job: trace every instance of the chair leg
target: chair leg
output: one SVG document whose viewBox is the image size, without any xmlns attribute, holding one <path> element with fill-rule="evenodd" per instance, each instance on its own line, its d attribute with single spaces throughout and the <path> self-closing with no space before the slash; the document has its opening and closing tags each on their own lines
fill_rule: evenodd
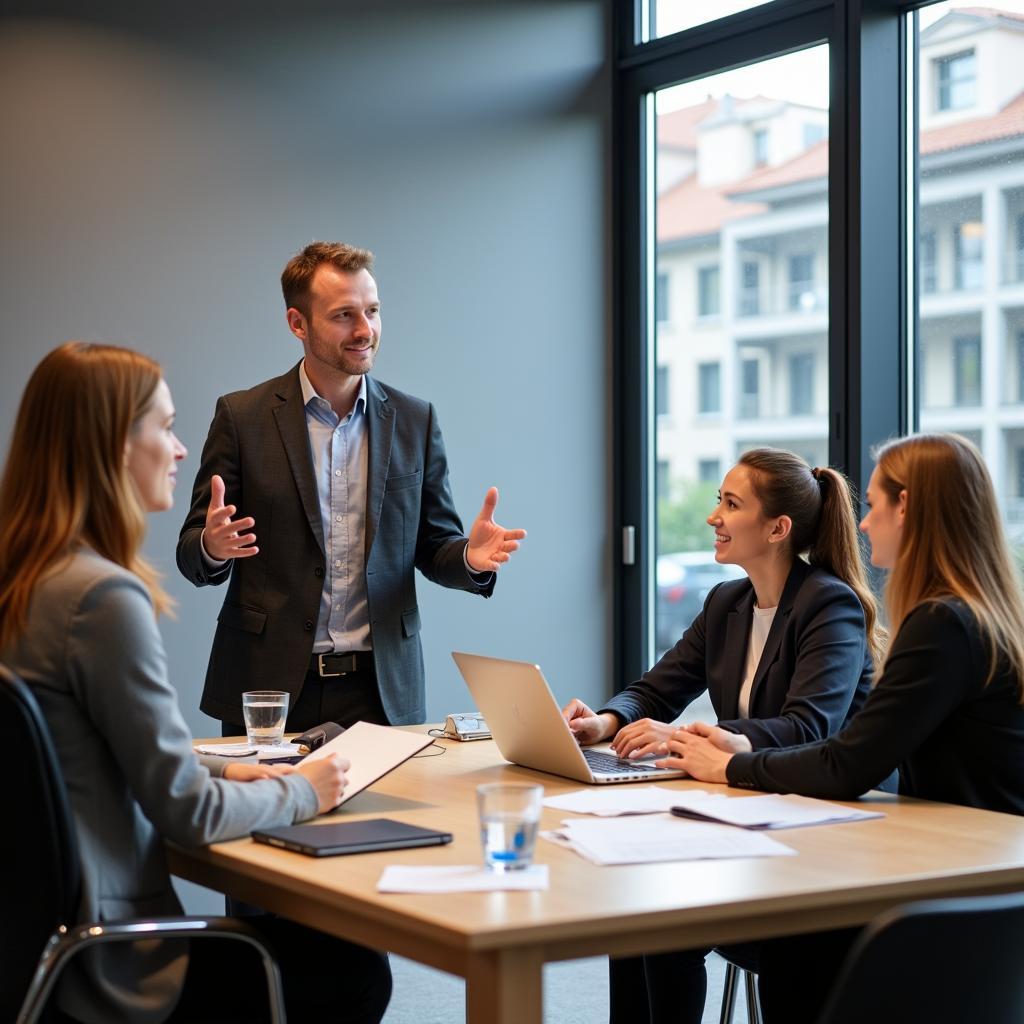
<svg viewBox="0 0 1024 1024">
<path fill-rule="evenodd" d="M 731 1024 L 737 995 L 740 968 L 726 959 L 726 966 L 720 1018 L 720 1024 Z"/>
<path fill-rule="evenodd" d="M 762 1020 L 757 987 L 757 977 L 754 973 L 744 970 L 748 1024 L 762 1024 Z"/>
</svg>

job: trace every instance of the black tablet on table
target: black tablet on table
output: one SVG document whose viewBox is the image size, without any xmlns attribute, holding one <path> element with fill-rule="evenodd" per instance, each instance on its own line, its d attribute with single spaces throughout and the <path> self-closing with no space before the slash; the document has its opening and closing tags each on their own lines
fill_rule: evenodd
<svg viewBox="0 0 1024 1024">
<path fill-rule="evenodd" d="M 251 836 L 255 841 L 315 857 L 319 857 L 422 846 L 447 844 L 452 841 L 452 834 L 423 828 L 384 818 L 339 823 L 307 824 L 254 831 Z"/>
</svg>

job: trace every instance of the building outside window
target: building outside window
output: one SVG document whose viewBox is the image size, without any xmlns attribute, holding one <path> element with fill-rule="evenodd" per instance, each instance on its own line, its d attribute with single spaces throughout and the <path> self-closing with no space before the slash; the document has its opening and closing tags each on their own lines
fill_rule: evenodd
<svg viewBox="0 0 1024 1024">
<path fill-rule="evenodd" d="M 1016 401 L 1019 403 L 1024 403 L 1024 331 L 1018 331 L 1016 338 Z M 1024 491 L 1020 492 L 1024 497 Z"/>
<path fill-rule="evenodd" d="M 703 317 L 716 316 L 720 314 L 720 273 L 719 266 L 698 267 L 698 316 Z"/>
<path fill-rule="evenodd" d="M 665 323 L 670 319 L 669 314 L 669 275 L 664 273 L 659 273 L 656 278 L 655 301 L 656 319 L 658 323 Z"/>
<path fill-rule="evenodd" d="M 719 362 L 698 364 L 698 412 L 704 414 L 719 413 L 721 409 L 720 381 L 721 367 Z"/>
<path fill-rule="evenodd" d="M 975 105 L 976 85 L 976 60 L 974 50 L 935 59 L 935 66 L 937 92 L 936 99 L 936 110 L 941 112 L 966 109 Z"/>
<path fill-rule="evenodd" d="M 981 339 L 977 336 L 968 336 L 954 338 L 954 405 L 972 407 L 981 405 L 982 392 L 981 385 Z"/>
<path fill-rule="evenodd" d="M 808 415 L 814 412 L 814 386 L 815 354 L 811 352 L 793 354 L 789 358 L 790 409 L 791 415 Z"/>
<path fill-rule="evenodd" d="M 981 221 L 967 221 L 955 225 L 954 237 L 955 281 L 957 290 L 969 290 L 981 288 L 983 283 L 983 259 L 984 225 Z"/>
</svg>

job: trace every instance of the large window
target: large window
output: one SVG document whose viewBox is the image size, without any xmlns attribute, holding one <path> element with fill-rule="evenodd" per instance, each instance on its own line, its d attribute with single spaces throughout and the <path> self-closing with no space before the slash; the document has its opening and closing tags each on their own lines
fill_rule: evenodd
<svg viewBox="0 0 1024 1024">
<path fill-rule="evenodd" d="M 828 155 L 821 145 L 828 132 L 828 51 L 820 46 L 807 51 L 755 63 L 745 68 L 658 90 L 646 99 L 653 118 L 653 173 L 645 200 L 651 210 L 657 239 L 650 270 L 655 281 L 693 282 L 690 288 L 677 287 L 667 321 L 660 305 L 649 347 L 654 373 L 656 411 L 665 410 L 663 374 L 678 382 L 671 418 L 657 416 L 649 456 L 658 467 L 652 504 L 656 511 L 656 544 L 648 550 L 650 580 L 663 582 L 684 572 L 695 579 L 721 579 L 706 518 L 713 506 L 715 489 L 741 451 L 756 445 L 781 445 L 812 453 L 818 463 L 827 459 L 827 401 L 817 397 L 827 375 L 827 289 L 817 278 L 828 266 Z M 663 646 L 671 639 L 665 623 L 680 631 L 700 608 L 702 588 L 695 583 L 684 607 L 663 608 L 667 591 L 655 583 L 656 644 Z"/>
<path fill-rule="evenodd" d="M 1011 542 L 1024 561 L 1024 124 L 1024 0 L 1005 0 L 994 7 L 898 0 L 862 5 L 843 0 L 777 0 L 769 6 L 637 0 L 634 19 L 618 21 L 620 141 L 616 170 L 623 188 L 616 251 L 621 289 L 617 358 L 623 403 L 617 468 L 622 521 L 637 533 L 636 562 L 621 569 L 622 680 L 648 667 L 654 648 L 657 567 L 668 555 L 697 557 L 709 551 L 703 518 L 713 497 L 711 468 L 725 474 L 745 447 L 776 445 L 845 470 L 861 493 L 872 470 L 871 448 L 880 441 L 914 430 L 955 430 L 978 444 L 994 479 Z M 654 367 L 670 365 L 676 401 L 670 423 L 653 416 Z M 675 283 L 669 321 L 657 323 L 653 306 L 654 282 L 667 272 Z"/>
</svg>

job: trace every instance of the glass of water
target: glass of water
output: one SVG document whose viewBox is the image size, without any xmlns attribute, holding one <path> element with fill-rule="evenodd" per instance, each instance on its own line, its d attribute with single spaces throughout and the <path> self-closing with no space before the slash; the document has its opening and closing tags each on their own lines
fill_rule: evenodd
<svg viewBox="0 0 1024 1024">
<path fill-rule="evenodd" d="M 531 864 L 539 824 L 543 795 L 543 786 L 534 784 L 487 784 L 476 787 L 484 861 L 491 870 L 502 872 L 527 868 Z"/>
<path fill-rule="evenodd" d="M 262 746 L 282 743 L 289 702 L 289 692 L 270 690 L 245 691 L 242 695 L 242 708 L 248 744 Z"/>
</svg>

